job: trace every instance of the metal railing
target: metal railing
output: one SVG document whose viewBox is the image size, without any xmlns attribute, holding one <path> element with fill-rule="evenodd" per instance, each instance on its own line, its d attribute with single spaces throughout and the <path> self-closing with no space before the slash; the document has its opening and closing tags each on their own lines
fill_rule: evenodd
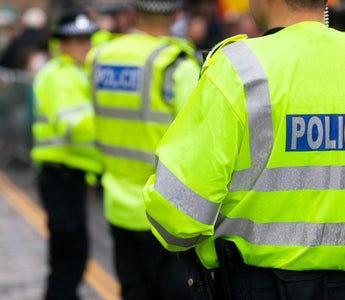
<svg viewBox="0 0 345 300">
<path fill-rule="evenodd" d="M 0 67 L 0 164 L 3 166 L 11 163 L 14 159 L 29 166 L 31 165 L 30 152 L 32 144 L 32 136 L 31 132 L 32 118 L 32 105 L 33 101 L 32 82 L 33 78 L 29 73 L 21 70 L 16 70 Z"/>
</svg>

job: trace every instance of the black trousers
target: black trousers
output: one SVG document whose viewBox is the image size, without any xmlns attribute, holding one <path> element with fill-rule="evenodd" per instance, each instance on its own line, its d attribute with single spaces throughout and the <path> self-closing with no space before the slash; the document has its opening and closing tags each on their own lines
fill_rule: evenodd
<svg viewBox="0 0 345 300">
<path fill-rule="evenodd" d="M 187 276 L 182 262 L 178 260 L 177 255 L 169 252 L 164 249 L 156 239 L 151 232 L 143 232 L 131 231 L 123 229 L 110 225 L 112 235 L 114 242 L 114 253 L 115 269 L 119 277 L 122 287 L 122 296 L 124 300 L 193 300 L 193 295 L 187 283 Z"/>
<path fill-rule="evenodd" d="M 41 199 L 48 216 L 48 228 L 50 232 L 49 242 L 48 246 L 49 250 L 49 260 L 50 272 L 47 280 L 47 284 L 45 296 L 45 300 L 72 300 L 79 299 L 77 295 L 77 288 L 82 278 L 86 263 L 88 252 L 88 241 L 86 215 L 86 185 L 83 172 L 75 170 L 61 169 L 57 169 L 44 166 L 38 180 L 38 186 Z"/>
<path fill-rule="evenodd" d="M 218 239 L 216 243 L 217 254 L 219 259 L 220 267 L 215 273 L 215 284 L 217 292 L 213 298 L 214 299 L 241 300 L 345 300 L 345 272 L 341 271 L 290 271 L 266 268 L 261 268 L 245 265 L 234 243 L 225 241 Z"/>
</svg>

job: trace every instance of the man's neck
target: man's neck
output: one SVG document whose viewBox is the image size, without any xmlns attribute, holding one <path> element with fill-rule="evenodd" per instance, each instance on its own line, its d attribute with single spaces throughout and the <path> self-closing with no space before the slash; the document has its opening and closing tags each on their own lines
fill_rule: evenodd
<svg viewBox="0 0 345 300">
<path fill-rule="evenodd" d="M 147 34 L 154 36 L 169 36 L 170 34 L 170 28 L 166 28 L 162 27 L 161 28 L 157 27 L 154 27 L 149 25 L 147 26 L 137 26 L 136 29 L 137 31 L 146 33 Z"/>
<path fill-rule="evenodd" d="M 170 30 L 173 20 L 173 16 L 168 15 L 152 14 L 147 14 L 142 12 L 138 12 L 136 20 L 136 29 L 140 31 L 144 32 L 150 35 L 157 36 L 166 36 L 170 35 Z"/>
<path fill-rule="evenodd" d="M 272 13 L 267 25 L 268 29 L 279 27 L 287 27 L 292 25 L 295 24 L 306 21 L 314 21 L 322 23 L 324 22 L 324 16 L 323 11 L 319 10 L 300 10 L 302 9 L 296 10 L 286 9 L 284 10 L 280 10 L 280 12 L 278 13 Z"/>
</svg>

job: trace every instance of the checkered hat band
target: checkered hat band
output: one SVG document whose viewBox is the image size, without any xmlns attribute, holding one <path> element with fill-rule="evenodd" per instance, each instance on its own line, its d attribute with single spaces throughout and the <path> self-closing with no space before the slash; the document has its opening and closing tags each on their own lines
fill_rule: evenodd
<svg viewBox="0 0 345 300">
<path fill-rule="evenodd" d="M 175 10 L 181 6 L 182 2 L 178 1 L 158 1 L 142 0 L 139 0 L 135 1 L 135 7 L 140 10 L 153 13 L 157 13 L 168 14 L 174 12 Z"/>
<path fill-rule="evenodd" d="M 59 28 L 56 33 L 59 35 L 64 36 L 71 36 L 92 34 L 97 30 L 96 26 L 92 23 L 90 23 L 88 27 L 82 29 L 76 26 L 74 22 L 63 25 Z"/>
</svg>

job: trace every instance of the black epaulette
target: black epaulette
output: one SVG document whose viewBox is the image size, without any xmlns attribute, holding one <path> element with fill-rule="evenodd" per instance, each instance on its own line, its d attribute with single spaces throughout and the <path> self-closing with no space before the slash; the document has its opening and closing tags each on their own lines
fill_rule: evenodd
<svg viewBox="0 0 345 300">
<path fill-rule="evenodd" d="M 214 60 L 217 55 L 222 48 L 230 44 L 238 41 L 243 40 L 248 38 L 248 36 L 244 34 L 240 34 L 242 35 L 237 35 L 226 39 L 219 43 L 214 47 L 212 49 L 207 55 L 204 61 L 203 67 L 202 67 L 200 76 L 201 75 L 204 73 L 204 72 Z"/>
</svg>

